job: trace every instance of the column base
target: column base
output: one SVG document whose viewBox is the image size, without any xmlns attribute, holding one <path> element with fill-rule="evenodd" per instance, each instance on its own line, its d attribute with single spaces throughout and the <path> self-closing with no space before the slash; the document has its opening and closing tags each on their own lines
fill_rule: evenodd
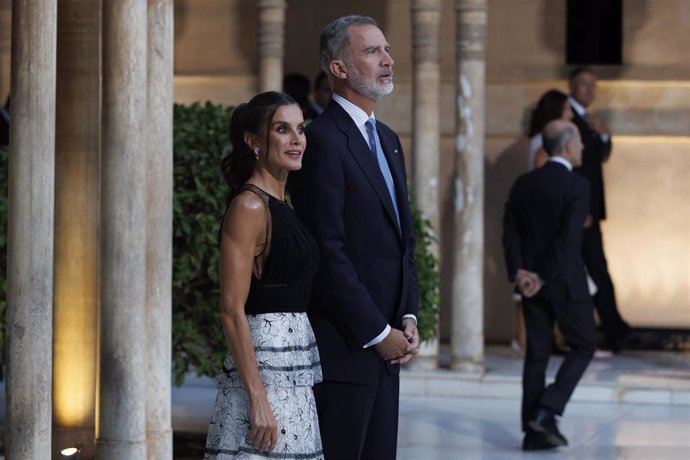
<svg viewBox="0 0 690 460">
<path fill-rule="evenodd" d="M 52 431 L 52 458 L 64 458 L 59 454 L 62 450 L 70 447 L 74 447 L 78 448 L 80 452 L 79 457 L 83 459 L 95 458 L 95 432 L 93 427 L 85 427 L 69 428 L 57 426 L 53 426 Z"/>
<path fill-rule="evenodd" d="M 419 354 L 411 359 L 405 366 L 406 368 L 416 370 L 433 370 L 439 368 L 439 342 L 438 338 L 435 338 L 421 343 Z"/>
<path fill-rule="evenodd" d="M 453 357 L 451 363 L 451 369 L 455 371 L 474 374 L 483 374 L 485 371 L 485 367 L 483 361 L 478 360 L 470 358 L 460 357 Z"/>
</svg>

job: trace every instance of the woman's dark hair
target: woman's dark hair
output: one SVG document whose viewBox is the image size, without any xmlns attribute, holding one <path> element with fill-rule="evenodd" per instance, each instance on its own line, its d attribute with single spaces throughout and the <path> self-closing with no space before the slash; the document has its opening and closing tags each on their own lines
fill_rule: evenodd
<svg viewBox="0 0 690 460">
<path fill-rule="evenodd" d="M 531 137 L 541 132 L 547 123 L 553 120 L 561 118 L 564 106 L 567 100 L 567 95 L 559 90 L 551 89 L 542 95 L 532 113 L 527 136 Z"/>
<path fill-rule="evenodd" d="M 256 156 L 252 149 L 244 141 L 245 133 L 249 132 L 259 136 L 264 131 L 268 143 L 269 128 L 278 107 L 296 104 L 295 100 L 285 93 L 270 91 L 256 95 L 247 103 L 243 103 L 234 108 L 230 120 L 229 135 L 232 146 L 232 152 L 221 161 L 221 169 L 224 177 L 232 193 L 249 179 L 253 172 L 256 164 Z"/>
</svg>

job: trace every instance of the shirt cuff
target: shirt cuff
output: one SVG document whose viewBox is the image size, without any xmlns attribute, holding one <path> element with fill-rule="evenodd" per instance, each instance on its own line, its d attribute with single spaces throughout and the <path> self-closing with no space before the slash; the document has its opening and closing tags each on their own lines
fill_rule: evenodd
<svg viewBox="0 0 690 460">
<path fill-rule="evenodd" d="M 387 324 L 385 329 L 376 337 L 364 345 L 363 348 L 365 349 L 375 345 L 381 342 L 388 336 L 391 331 L 391 327 Z"/>
<path fill-rule="evenodd" d="M 416 316 L 413 314 L 405 314 L 402 319 L 404 320 L 405 319 L 410 318 L 414 320 L 416 325 L 418 322 Z"/>
</svg>

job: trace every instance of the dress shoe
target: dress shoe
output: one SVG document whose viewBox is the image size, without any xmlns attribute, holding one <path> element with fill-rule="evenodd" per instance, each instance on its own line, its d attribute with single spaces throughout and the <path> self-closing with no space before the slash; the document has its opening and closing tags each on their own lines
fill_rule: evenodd
<svg viewBox="0 0 690 460">
<path fill-rule="evenodd" d="M 532 430 L 543 435 L 549 443 L 558 446 L 564 446 L 568 445 L 568 441 L 558 429 L 556 414 L 551 410 L 544 408 L 538 408 L 528 423 L 528 427 Z"/>
<path fill-rule="evenodd" d="M 559 447 L 559 444 L 557 444 L 550 442 L 548 437 L 543 433 L 537 432 L 531 429 L 528 429 L 525 434 L 522 445 L 522 450 L 527 451 L 532 451 L 552 449 Z"/>
</svg>

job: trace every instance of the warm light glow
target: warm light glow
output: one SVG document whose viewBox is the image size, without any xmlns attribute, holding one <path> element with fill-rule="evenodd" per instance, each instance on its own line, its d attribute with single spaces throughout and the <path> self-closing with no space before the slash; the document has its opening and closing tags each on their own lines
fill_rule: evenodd
<svg viewBox="0 0 690 460">
<path fill-rule="evenodd" d="M 614 153 L 604 168 L 605 174 L 607 219 L 601 224 L 609 267 L 616 290 L 618 304 L 624 318 L 635 327 L 690 328 L 690 222 L 690 137 L 654 137 L 614 136 Z"/>
<path fill-rule="evenodd" d="M 75 447 L 70 447 L 65 449 L 64 449 L 60 452 L 62 456 L 68 457 L 73 455 L 79 452 L 79 449 Z"/>
<path fill-rule="evenodd" d="M 93 430 L 95 418 L 98 341 L 99 267 L 98 225 L 99 221 L 97 186 L 97 173 L 94 178 L 92 172 L 98 170 L 86 161 L 86 154 L 79 155 L 72 152 L 68 156 L 60 157 L 56 172 L 55 253 L 53 343 L 53 426 L 64 428 L 85 428 Z"/>
</svg>

